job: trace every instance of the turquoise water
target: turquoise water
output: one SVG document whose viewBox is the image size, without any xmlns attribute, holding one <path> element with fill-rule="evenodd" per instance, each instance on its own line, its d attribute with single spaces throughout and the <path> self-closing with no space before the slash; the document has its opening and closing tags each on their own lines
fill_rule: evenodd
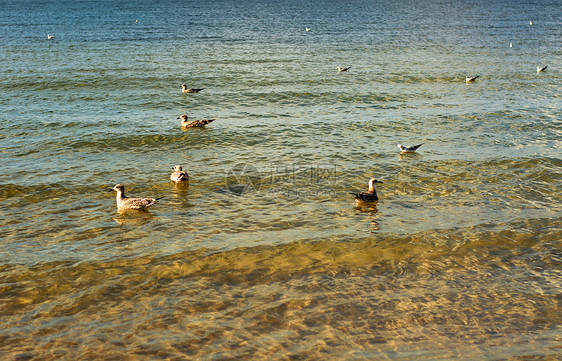
<svg viewBox="0 0 562 361">
<path fill-rule="evenodd" d="M 339 359 L 555 359 L 560 352 L 561 230 L 561 10 L 560 1 L 524 2 L 432 1 L 426 3 L 354 1 L 343 2 L 289 1 L 283 3 L 162 1 L 158 2 L 6 1 L 0 10 L 0 169 L 0 321 L 0 357 L 10 359 Z M 148 212 L 117 213 L 112 186 L 124 183 L 128 195 L 165 197 Z M 356 208 L 351 192 L 364 191 L 371 176 L 382 180 L 376 207 Z M 193 119 L 217 118 L 204 129 L 180 130 L 178 116 L 185 112 Z M 182 164 L 191 179 L 188 187 L 174 187 L 168 180 L 174 164 Z M 416 154 L 400 156 L 397 143 L 425 143 Z M 197 94 L 182 94 L 182 83 L 207 89 Z M 476 83 L 465 83 L 465 75 L 481 75 Z M 336 66 L 352 66 L 348 72 L 337 73 Z M 549 68 L 538 75 L 537 65 Z"/>
</svg>

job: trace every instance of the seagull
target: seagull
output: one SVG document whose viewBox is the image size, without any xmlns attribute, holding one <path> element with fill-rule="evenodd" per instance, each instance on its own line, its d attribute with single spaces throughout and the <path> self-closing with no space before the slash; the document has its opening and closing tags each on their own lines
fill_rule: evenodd
<svg viewBox="0 0 562 361">
<path fill-rule="evenodd" d="M 544 72 L 546 70 L 548 66 L 544 66 L 544 67 L 537 66 L 537 73 Z"/>
<path fill-rule="evenodd" d="M 201 91 L 206 88 L 187 88 L 187 86 L 186 84 L 182 84 L 182 91 L 184 94 L 191 93 L 197 93 Z"/>
<path fill-rule="evenodd" d="M 367 192 L 357 193 L 350 193 L 354 195 L 355 195 L 356 205 L 360 205 L 360 204 L 377 202 L 378 201 L 378 197 L 376 192 L 375 185 L 377 183 L 384 183 L 381 181 L 376 180 L 378 179 L 373 178 L 369 180 L 369 188 Z"/>
<path fill-rule="evenodd" d="M 336 70 L 339 72 L 344 72 L 350 69 L 351 67 L 352 66 L 348 67 L 338 67 L 340 66 L 336 67 Z"/>
<path fill-rule="evenodd" d="M 475 76 L 466 76 L 465 80 L 466 80 L 467 83 L 471 82 L 475 82 L 478 77 L 479 79 L 479 75 Z"/>
<path fill-rule="evenodd" d="M 307 27 L 304 29 L 308 32 L 312 31 L 311 30 L 311 29 Z"/>
<path fill-rule="evenodd" d="M 116 198 L 117 206 L 118 210 L 145 210 L 149 207 L 158 202 L 158 200 L 164 197 L 156 198 L 130 198 L 125 196 L 124 190 L 124 186 L 120 184 L 116 184 L 110 191 L 116 191 Z"/>
<path fill-rule="evenodd" d="M 403 153 L 414 153 L 423 143 L 422 144 L 414 145 L 415 146 L 410 146 L 399 144 L 397 146 L 402 152 Z"/>
<path fill-rule="evenodd" d="M 187 172 L 183 171 L 181 165 L 175 165 L 173 168 L 173 172 L 170 176 L 170 180 L 176 183 L 184 182 L 189 180 L 189 176 L 188 176 Z"/>
<path fill-rule="evenodd" d="M 47 34 L 47 39 L 50 40 L 54 38 L 54 36 L 49 34 Z"/>
<path fill-rule="evenodd" d="M 531 21 L 528 22 L 530 23 L 528 24 L 533 25 L 533 22 Z"/>
<path fill-rule="evenodd" d="M 510 48 L 514 47 L 513 46 L 512 42 L 511 44 L 510 42 Z"/>
<path fill-rule="evenodd" d="M 206 125 L 214 121 L 216 119 L 212 119 L 192 120 L 193 121 L 188 120 L 188 116 L 184 114 L 176 119 L 181 119 L 181 127 L 184 128 L 201 127 Z"/>
</svg>

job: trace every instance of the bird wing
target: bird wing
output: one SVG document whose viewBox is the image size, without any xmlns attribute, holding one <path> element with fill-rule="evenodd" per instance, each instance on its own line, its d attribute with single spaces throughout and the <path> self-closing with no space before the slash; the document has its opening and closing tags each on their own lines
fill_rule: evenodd
<svg viewBox="0 0 562 361">
<path fill-rule="evenodd" d="M 178 171 L 180 172 L 174 172 L 170 177 L 172 181 L 178 182 L 186 180 L 188 180 L 188 176 L 186 172 L 182 171 Z"/>
<path fill-rule="evenodd" d="M 365 192 L 361 193 L 350 193 L 354 195 L 355 195 L 355 199 L 358 200 L 366 202 L 373 202 L 378 200 L 378 197 L 376 193 L 370 193 Z"/>
<path fill-rule="evenodd" d="M 122 208 L 131 209 L 135 209 L 140 210 L 145 209 L 151 206 L 155 203 L 156 203 L 157 199 L 149 198 L 126 198 L 121 201 L 121 206 Z"/>
<path fill-rule="evenodd" d="M 200 127 L 210 123 L 214 121 L 216 119 L 204 119 L 202 120 L 196 120 L 192 121 L 182 124 L 182 126 L 187 128 L 194 127 Z"/>
</svg>

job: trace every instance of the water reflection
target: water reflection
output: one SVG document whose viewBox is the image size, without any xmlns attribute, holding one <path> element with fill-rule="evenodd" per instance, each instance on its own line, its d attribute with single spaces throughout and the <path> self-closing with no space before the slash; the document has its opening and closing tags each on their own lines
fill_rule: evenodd
<svg viewBox="0 0 562 361">
<path fill-rule="evenodd" d="M 404 159 L 416 159 L 422 156 L 419 153 L 415 152 L 402 152 L 398 154 L 398 155 L 401 160 Z"/>
<path fill-rule="evenodd" d="M 137 226 L 144 225 L 150 222 L 154 217 L 148 210 L 123 210 L 119 211 L 117 217 L 113 218 L 119 225 L 132 225 Z"/>
<path fill-rule="evenodd" d="M 174 194 L 181 196 L 186 196 L 189 188 L 189 181 L 182 181 L 184 182 L 180 182 L 176 183 L 174 182 L 170 182 L 172 185 L 172 189 L 174 190 Z"/>
<path fill-rule="evenodd" d="M 358 212 L 367 214 L 368 215 L 367 220 L 370 224 L 370 233 L 373 233 L 380 230 L 380 226 L 377 220 L 377 216 L 376 215 L 378 212 L 377 206 L 378 202 L 374 202 L 376 203 L 366 205 L 356 206 L 354 207 Z"/>
<path fill-rule="evenodd" d="M 377 213 L 378 211 L 377 206 L 378 202 L 373 202 L 371 203 L 364 203 L 360 205 L 356 205 L 354 208 L 358 211 L 364 213 L 369 213 L 373 215 Z"/>
</svg>

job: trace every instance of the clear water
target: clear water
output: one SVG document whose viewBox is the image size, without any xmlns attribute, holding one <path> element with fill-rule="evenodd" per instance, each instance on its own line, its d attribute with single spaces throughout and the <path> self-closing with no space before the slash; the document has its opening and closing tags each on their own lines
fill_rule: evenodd
<svg viewBox="0 0 562 361">
<path fill-rule="evenodd" d="M 427 1 L 264 2 L 238 1 L 54 1 L 4 1 L 0 10 L 0 231 L 0 358 L 5 359 L 266 359 L 490 359 L 554 359 L 561 353 L 562 227 L 561 12 L 561 1 Z M 117 213 L 112 185 L 123 183 L 129 195 L 165 197 L 147 213 Z M 382 180 L 377 207 L 356 208 L 350 192 L 363 191 L 372 176 Z M 205 129 L 180 130 L 178 116 L 186 112 L 192 119 L 217 118 Z M 189 187 L 174 187 L 168 180 L 174 164 L 182 164 L 191 176 Z M 397 143 L 425 143 L 415 155 L 399 155 Z M 207 88 L 199 94 L 181 94 L 181 84 Z M 477 83 L 465 84 L 464 76 L 479 74 Z M 335 66 L 351 66 L 350 72 L 338 73 Z M 549 65 L 546 73 L 536 74 L 538 66 Z"/>
</svg>

